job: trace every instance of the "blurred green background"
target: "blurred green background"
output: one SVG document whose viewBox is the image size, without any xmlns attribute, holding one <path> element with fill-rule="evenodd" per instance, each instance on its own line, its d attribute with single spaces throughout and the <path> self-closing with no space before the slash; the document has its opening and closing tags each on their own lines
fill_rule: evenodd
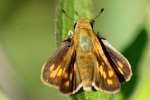
<svg viewBox="0 0 150 100">
<path fill-rule="evenodd" d="M 0 100 L 61 100 L 65 100 L 70 98 L 64 96 L 57 90 L 53 88 L 50 88 L 42 84 L 40 80 L 40 71 L 43 64 L 48 58 L 56 49 L 56 41 L 54 37 L 54 32 L 56 0 L 0 0 Z M 150 87 L 150 36 L 150 1 L 140 0 L 93 0 L 94 9 L 94 13 L 97 14 L 99 10 L 103 7 L 106 9 L 103 15 L 97 19 L 94 27 L 95 31 L 103 34 L 113 46 L 122 52 L 129 60 L 132 66 L 133 72 L 133 76 L 130 82 L 122 84 L 122 91 L 118 94 L 114 96 L 114 100 L 148 100 L 150 97 L 149 93 Z"/>
</svg>

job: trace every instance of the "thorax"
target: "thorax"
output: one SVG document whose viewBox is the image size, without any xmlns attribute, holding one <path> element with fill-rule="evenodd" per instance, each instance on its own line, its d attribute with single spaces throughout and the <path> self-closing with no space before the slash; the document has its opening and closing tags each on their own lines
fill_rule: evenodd
<svg viewBox="0 0 150 100">
<path fill-rule="evenodd" d="M 76 55 L 77 59 L 76 59 L 78 63 L 78 64 L 82 64 L 82 66 L 86 66 L 90 64 L 88 63 L 92 64 L 94 59 L 93 48 L 92 40 L 90 38 L 86 32 L 87 31 L 82 31 L 82 29 L 78 35 L 77 46 L 76 44 L 77 48 L 76 46 L 76 51 L 77 57 Z"/>
</svg>

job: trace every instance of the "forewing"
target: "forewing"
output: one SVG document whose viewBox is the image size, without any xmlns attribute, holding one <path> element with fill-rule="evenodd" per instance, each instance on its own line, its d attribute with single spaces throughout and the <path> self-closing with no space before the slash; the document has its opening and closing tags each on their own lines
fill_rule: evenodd
<svg viewBox="0 0 150 100">
<path fill-rule="evenodd" d="M 127 81 L 130 80 L 131 76 L 132 76 L 132 72 L 131 67 L 127 59 L 119 52 L 113 47 L 111 46 L 107 40 L 103 39 L 100 40 L 103 42 L 103 43 L 110 57 L 115 65 L 116 66 L 113 66 L 115 70 L 116 68 L 117 73 L 121 74 L 124 78 L 126 82 Z"/>
<path fill-rule="evenodd" d="M 102 47 L 100 42 L 99 42 L 98 38 L 95 38 L 93 41 L 94 52 L 97 60 L 95 68 L 95 72 L 94 77 L 93 85 L 96 90 L 100 90 L 110 93 L 115 93 L 119 91 L 120 89 L 120 82 L 112 66 L 109 62 L 109 60 L 105 54 Z"/>
<path fill-rule="evenodd" d="M 98 90 L 101 90 L 105 92 L 111 93 L 115 93 L 119 91 L 120 89 L 120 83 L 118 78 L 116 74 L 115 73 L 115 72 L 111 66 L 106 65 L 106 64 L 100 56 L 97 56 L 97 61 L 98 61 L 95 68 L 94 83 L 93 83 L 95 88 Z"/>
<path fill-rule="evenodd" d="M 54 86 L 59 86 L 61 82 L 61 76 L 64 70 L 67 65 L 67 60 L 66 56 L 68 55 L 69 51 L 70 42 L 66 41 L 64 41 L 57 50 L 55 54 L 53 54 L 55 55 L 49 58 L 49 59 L 43 66 L 41 74 L 41 79 L 42 79 L 44 83 L 49 84 L 56 85 Z"/>
<path fill-rule="evenodd" d="M 76 88 L 73 87 L 78 87 L 78 85 L 79 85 L 81 81 L 77 79 L 79 77 L 75 77 L 78 75 L 78 72 L 73 69 L 75 69 L 74 65 L 75 61 L 75 51 L 73 47 L 73 45 L 72 47 L 70 41 L 64 41 L 58 49 L 55 55 L 48 60 L 48 61 L 43 67 L 41 75 L 41 78 L 46 85 L 52 85 L 59 88 L 61 92 L 67 94 L 72 94 L 75 90 L 76 92 Z M 72 84 L 75 80 L 76 84 Z"/>
<path fill-rule="evenodd" d="M 79 71 L 78 73 L 77 67 L 75 63 L 71 63 L 75 61 L 75 59 L 73 58 L 68 67 L 68 68 L 65 69 L 64 74 L 62 77 L 62 81 L 60 87 L 60 91 L 61 91 L 66 94 L 71 95 L 77 93 L 75 92 L 79 92 L 77 91 L 82 87 L 81 82 L 81 80 L 79 76 Z"/>
</svg>

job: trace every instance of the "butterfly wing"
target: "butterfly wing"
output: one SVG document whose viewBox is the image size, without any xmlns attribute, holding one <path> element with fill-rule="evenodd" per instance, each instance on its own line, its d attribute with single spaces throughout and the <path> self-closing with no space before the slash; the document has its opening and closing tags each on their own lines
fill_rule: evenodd
<svg viewBox="0 0 150 100">
<path fill-rule="evenodd" d="M 67 94 L 72 94 L 75 90 L 76 92 L 76 88 L 74 87 L 78 87 L 81 81 L 79 80 L 77 76 L 78 74 L 77 70 L 74 69 L 77 68 L 73 65 L 75 65 L 75 51 L 73 47 L 71 45 L 70 41 L 64 41 L 58 49 L 54 56 L 49 59 L 47 63 L 43 66 L 41 74 L 41 78 L 46 85 L 52 85 L 60 89 L 61 92 Z"/>
<path fill-rule="evenodd" d="M 97 90 L 101 90 L 108 93 L 115 93 L 119 91 L 120 89 L 120 82 L 117 75 L 116 75 L 115 71 L 112 66 L 109 62 L 109 60 L 105 54 L 104 50 L 103 50 L 102 46 L 97 37 L 93 37 L 92 41 L 93 39 L 93 42 L 94 52 L 97 60 L 95 69 L 94 78 L 93 84 L 92 84 L 95 89 Z"/>
<path fill-rule="evenodd" d="M 60 86 L 60 91 L 62 91 L 64 93 L 71 95 L 77 93 L 75 92 L 79 92 L 78 91 L 82 86 L 81 81 L 78 70 L 77 69 L 76 62 L 75 64 L 71 63 L 69 67 L 65 69 L 64 74 L 62 77 L 62 82 Z"/>
<path fill-rule="evenodd" d="M 112 60 L 115 65 L 115 66 L 112 67 L 115 69 L 116 69 L 117 73 L 121 75 L 123 76 L 121 77 L 123 77 L 125 81 L 129 81 L 131 79 L 132 73 L 131 66 L 126 58 L 119 52 L 113 47 L 109 43 L 107 40 L 103 39 L 101 39 L 101 40 L 105 47 L 107 52 L 108 52 L 108 54 Z"/>
<path fill-rule="evenodd" d="M 115 93 L 119 91 L 120 89 L 120 83 L 118 78 L 117 75 L 116 75 L 114 70 L 109 66 L 108 66 L 104 63 L 103 62 L 101 59 L 98 58 L 96 59 L 100 61 L 96 64 L 97 66 L 95 67 L 95 71 L 93 85 L 96 90 L 98 90 L 103 91 L 109 93 Z"/>
</svg>

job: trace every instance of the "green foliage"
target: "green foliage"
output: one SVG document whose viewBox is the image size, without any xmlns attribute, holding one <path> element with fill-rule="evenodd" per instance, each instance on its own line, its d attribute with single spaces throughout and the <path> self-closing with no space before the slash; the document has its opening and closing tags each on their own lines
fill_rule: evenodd
<svg viewBox="0 0 150 100">
<path fill-rule="evenodd" d="M 80 91 L 75 95 L 71 98 L 73 98 L 73 100 L 113 100 L 113 95 L 109 94 L 106 94 L 102 92 L 94 91 L 81 91 L 83 90 Z"/>
<path fill-rule="evenodd" d="M 56 18 L 55 13 L 56 4 L 56 0 L 0 0 L 0 50 L 0 68 L 3 69 L 1 73 L 0 82 L 1 91 L 12 100 L 52 100 L 50 99 L 65 100 L 70 98 L 64 96 L 60 94 L 58 90 L 43 85 L 40 80 L 40 71 L 42 66 L 44 62 L 48 59 L 49 55 L 52 55 L 56 48 L 56 43 L 54 31 L 55 20 Z M 67 34 L 70 29 L 73 30 L 73 24 L 77 17 L 74 13 L 78 12 L 80 17 L 84 17 L 91 18 L 97 14 L 101 8 L 105 8 L 105 12 L 101 17 L 97 18 L 94 28 L 96 32 L 100 32 L 115 47 L 123 53 L 129 60 L 132 65 L 133 72 L 133 76 L 131 81 L 127 83 L 123 83 L 122 87 L 122 91 L 118 94 L 113 95 L 114 100 L 148 100 L 150 97 L 149 92 L 150 88 L 149 84 L 150 84 L 149 74 L 150 69 L 149 65 L 150 53 L 150 8 L 149 1 L 145 6 L 145 0 L 111 0 L 90 0 L 87 2 L 85 2 L 89 0 L 75 0 L 75 2 L 72 0 L 68 0 L 66 3 L 62 3 L 65 9 L 69 16 L 73 17 L 74 20 L 71 20 L 64 15 L 63 14 L 62 20 L 57 23 L 58 25 L 63 24 L 61 27 L 57 27 L 57 32 L 63 32 L 58 34 L 57 41 L 61 41 Z M 103 95 L 95 92 L 90 92 L 88 93 L 82 92 L 75 97 L 80 100 L 79 95 L 84 97 L 91 98 L 91 94 L 95 98 L 99 97 L 102 99 Z M 85 11 L 86 7 L 89 12 Z M 85 6 L 80 6 L 81 3 Z M 2 97 L 0 97 L 0 100 L 3 100 Z M 62 16 L 62 13 L 59 14 Z"/>
</svg>

